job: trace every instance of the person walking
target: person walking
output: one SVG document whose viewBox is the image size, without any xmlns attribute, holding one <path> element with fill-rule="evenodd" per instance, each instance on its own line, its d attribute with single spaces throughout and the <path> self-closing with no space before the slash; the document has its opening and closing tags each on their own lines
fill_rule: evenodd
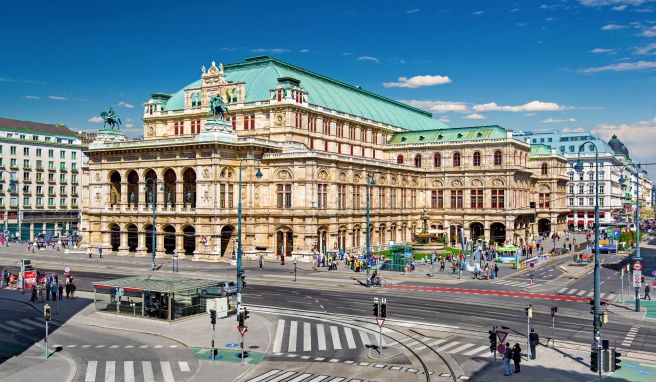
<svg viewBox="0 0 656 382">
<path fill-rule="evenodd" d="M 442 272 L 444 272 L 445 268 L 445 261 L 442 257 L 440 260 L 440 267 L 439 271 Z"/>
<path fill-rule="evenodd" d="M 30 301 L 32 302 L 36 302 L 37 298 L 37 292 L 36 285 L 34 284 L 32 284 L 31 295 Z"/>
<path fill-rule="evenodd" d="M 59 300 L 62 300 L 63 296 L 63 289 L 64 289 L 62 284 L 60 283 L 58 284 Z"/>
<path fill-rule="evenodd" d="M 50 282 L 46 279 L 45 283 L 44 281 L 46 293 L 46 300 L 50 301 L 50 292 L 51 286 Z"/>
<path fill-rule="evenodd" d="M 53 281 L 53 282 L 50 289 L 51 293 L 52 301 L 57 301 L 57 294 L 58 290 L 56 282 Z"/>
<path fill-rule="evenodd" d="M 513 352 L 508 342 L 506 342 L 505 345 L 505 350 L 503 358 L 504 372 L 504 376 L 508 376 L 512 375 L 512 371 L 510 365 L 510 360 L 511 362 Z"/>
<path fill-rule="evenodd" d="M 263 255 L 260 255 L 259 260 L 259 269 L 263 269 L 264 260 Z"/>
<path fill-rule="evenodd" d="M 650 293 L 650 288 L 649 284 L 646 284 L 645 287 L 644 291 L 645 289 L 644 298 L 642 299 L 647 299 L 651 300 Z"/>
<path fill-rule="evenodd" d="M 494 267 L 494 274 L 495 278 L 499 276 L 498 275 L 499 269 L 497 264 L 495 262 Z"/>
<path fill-rule="evenodd" d="M 529 342 L 531 354 L 531 359 L 535 360 L 536 358 L 536 348 L 539 343 L 539 336 L 537 332 L 536 333 L 534 328 L 531 328 L 530 331 L 529 338 Z"/>
<path fill-rule="evenodd" d="M 515 374 L 516 373 L 520 373 L 521 352 L 521 348 L 519 344 L 520 343 L 516 343 L 513 348 L 512 351 L 512 359 L 514 363 Z"/>
<path fill-rule="evenodd" d="M 533 273 L 531 272 L 529 275 L 529 286 L 533 286 L 535 285 L 534 280 L 535 277 Z"/>
<path fill-rule="evenodd" d="M 65 285 L 66 297 L 66 299 L 69 299 L 70 291 L 70 282 Z"/>
</svg>

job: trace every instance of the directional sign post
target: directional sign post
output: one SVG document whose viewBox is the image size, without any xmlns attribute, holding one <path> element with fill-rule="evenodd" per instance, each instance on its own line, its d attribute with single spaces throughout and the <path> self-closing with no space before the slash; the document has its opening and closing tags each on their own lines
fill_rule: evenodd
<svg viewBox="0 0 656 382">
<path fill-rule="evenodd" d="M 237 326 L 239 332 L 241 336 L 241 341 L 240 345 L 241 349 L 241 361 L 242 365 L 244 364 L 244 360 L 245 356 L 244 351 L 244 336 L 248 329 L 248 327 L 246 326 Z"/>
</svg>

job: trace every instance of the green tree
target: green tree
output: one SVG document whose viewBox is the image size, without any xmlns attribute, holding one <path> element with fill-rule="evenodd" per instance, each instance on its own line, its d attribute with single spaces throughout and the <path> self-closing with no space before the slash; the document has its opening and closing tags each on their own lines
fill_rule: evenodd
<svg viewBox="0 0 656 382">
<path fill-rule="evenodd" d="M 641 219 L 653 219 L 654 217 L 654 209 L 650 207 L 646 206 L 644 206 L 640 208 Z"/>
</svg>

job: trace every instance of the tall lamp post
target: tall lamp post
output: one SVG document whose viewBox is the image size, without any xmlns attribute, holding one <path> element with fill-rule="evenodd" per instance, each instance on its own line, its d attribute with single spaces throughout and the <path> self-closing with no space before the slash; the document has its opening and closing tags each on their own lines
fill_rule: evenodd
<svg viewBox="0 0 656 382">
<path fill-rule="evenodd" d="M 147 193 L 148 199 L 152 206 L 152 228 L 151 235 L 152 267 L 152 271 L 155 271 L 156 267 L 156 199 L 155 194 L 157 191 L 157 178 L 147 178 L 145 181 L 144 191 Z M 160 190 L 164 191 L 163 184 Z M 149 183 L 151 184 L 151 188 L 149 190 Z"/>
<path fill-rule="evenodd" d="M 639 180 L 640 178 L 641 168 L 640 164 L 636 164 L 636 208 L 634 222 L 636 229 L 636 248 L 635 263 L 639 263 L 641 259 L 640 242 L 640 204 L 639 200 L 640 184 Z M 640 308 L 641 304 L 640 299 L 640 286 L 635 286 L 635 311 L 640 313 Z M 621 183 L 625 183 L 626 179 L 622 176 L 619 181 Z"/>
<path fill-rule="evenodd" d="M 575 171 L 579 172 L 583 172 L 583 165 L 580 158 L 585 146 L 589 144 L 595 151 L 595 194 L 594 223 L 595 230 L 594 241 L 594 247 L 595 251 L 594 258 L 594 317 L 593 321 L 594 329 L 594 348 L 600 356 L 601 343 L 600 322 L 601 317 L 600 294 L 600 264 L 599 241 L 599 154 L 597 146 L 592 141 L 586 141 L 580 145 L 578 152 L 578 160 L 574 167 Z"/>
<path fill-rule="evenodd" d="M 375 185 L 375 181 L 374 177 L 372 173 L 367 173 L 366 199 L 366 253 L 365 257 L 367 262 L 366 267 L 366 286 L 371 287 L 370 272 L 371 253 L 370 242 L 370 235 L 371 231 L 370 224 L 370 196 L 371 188 Z"/>
<path fill-rule="evenodd" d="M 20 196 L 19 183 L 16 178 L 15 174 L 5 170 L 0 170 L 0 174 L 5 173 L 9 174 L 10 178 L 9 185 L 9 192 L 15 192 L 17 196 L 16 210 L 17 216 L 16 214 L 17 227 L 16 231 L 17 237 L 20 241 L 21 234 L 20 213 Z M 7 242 L 9 242 L 9 238 L 7 238 Z"/>
<path fill-rule="evenodd" d="M 244 160 L 254 160 L 261 163 L 259 160 L 251 156 L 240 159 L 239 166 L 239 179 L 238 202 L 238 221 L 237 254 L 237 292 L 236 290 L 237 298 L 237 312 L 240 312 L 241 300 L 241 291 L 243 287 L 242 282 L 243 273 L 242 262 L 242 242 L 241 238 L 242 224 L 242 165 Z M 259 167 L 256 174 L 257 179 L 261 179 L 263 175 Z M 239 319 L 239 314 L 237 314 L 237 319 Z"/>
</svg>

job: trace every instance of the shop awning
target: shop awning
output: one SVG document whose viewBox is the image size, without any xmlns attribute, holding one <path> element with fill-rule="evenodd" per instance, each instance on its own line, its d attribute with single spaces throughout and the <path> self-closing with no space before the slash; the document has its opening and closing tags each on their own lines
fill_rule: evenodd
<svg viewBox="0 0 656 382">
<path fill-rule="evenodd" d="M 584 225 L 584 221 L 582 220 L 578 220 L 577 225 L 583 226 Z"/>
<path fill-rule="evenodd" d="M 605 217 L 605 212 L 600 212 L 599 215 L 600 213 L 600 217 L 603 217 L 601 218 Z"/>
<path fill-rule="evenodd" d="M 590 218 L 594 218 L 594 214 L 595 216 L 594 212 L 588 212 L 588 217 Z"/>
<path fill-rule="evenodd" d="M 573 225 L 574 224 L 574 220 L 568 220 L 568 225 Z"/>
<path fill-rule="evenodd" d="M 584 212 L 578 212 L 577 215 L 579 217 L 584 217 Z"/>
<path fill-rule="evenodd" d="M 569 212 L 568 215 L 568 217 L 573 217 L 574 215 L 574 213 L 573 212 Z"/>
</svg>

